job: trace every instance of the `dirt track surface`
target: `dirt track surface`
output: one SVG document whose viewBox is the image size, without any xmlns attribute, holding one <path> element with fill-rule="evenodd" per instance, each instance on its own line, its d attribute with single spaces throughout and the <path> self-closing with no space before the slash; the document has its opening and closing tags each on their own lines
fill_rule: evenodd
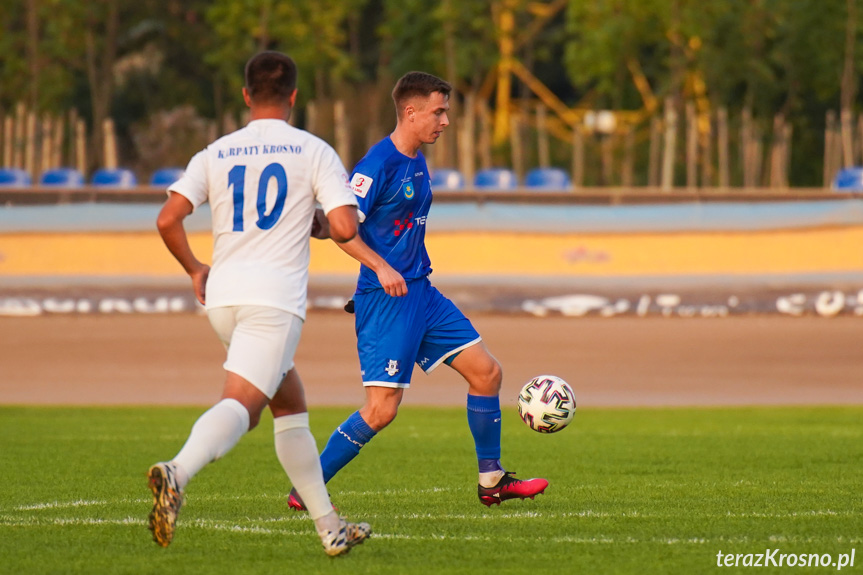
<svg viewBox="0 0 863 575">
<path fill-rule="evenodd" d="M 549 373 L 566 378 L 575 388 L 579 407 L 616 406 L 863 404 L 863 318 L 795 318 L 752 316 L 717 319 L 617 318 L 541 318 L 480 314 L 472 318 L 489 348 L 504 366 L 503 404 L 514 404 L 519 387 L 533 376 Z M 26 318 L 0 318 L 0 404 L 161 405 L 210 405 L 218 399 L 222 385 L 224 352 L 205 317 L 194 315 L 122 315 L 100 316 L 81 315 Z M 341 312 L 313 312 L 307 320 L 296 360 L 310 405 L 360 405 L 363 399 L 353 329 L 353 317 Z M 405 395 L 404 405 L 463 405 L 467 387 L 454 371 L 443 365 L 429 376 L 415 370 L 412 388 Z"/>
</svg>

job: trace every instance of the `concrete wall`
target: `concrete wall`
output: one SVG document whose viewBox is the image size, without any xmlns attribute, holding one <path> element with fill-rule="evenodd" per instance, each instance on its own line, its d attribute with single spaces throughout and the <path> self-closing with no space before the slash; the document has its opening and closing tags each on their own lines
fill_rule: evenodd
<svg viewBox="0 0 863 575">
<path fill-rule="evenodd" d="M 483 309 L 532 310 L 563 310 L 568 304 L 576 316 L 586 309 L 611 315 L 633 311 L 645 302 L 670 301 L 713 309 L 718 305 L 745 311 L 793 310 L 794 315 L 816 311 L 818 300 L 829 304 L 826 309 L 863 316 L 863 199 L 844 199 L 829 201 L 736 203 L 732 202 L 607 206 L 476 203 L 438 203 L 428 218 L 427 244 L 434 270 L 433 282 L 447 287 L 459 303 Z M 155 229 L 156 204 L 70 204 L 0 208 L 0 296 L 27 297 L 35 287 L 63 294 L 77 285 L 76 297 L 87 297 L 81 286 L 144 286 L 186 291 L 187 277 L 164 247 Z M 312 299 L 334 296 L 333 307 L 350 292 L 359 266 L 330 242 L 312 240 L 310 292 Z M 208 210 L 202 209 L 187 221 L 192 248 L 207 261 L 212 250 Z M 573 295 L 589 299 L 560 300 Z"/>
</svg>

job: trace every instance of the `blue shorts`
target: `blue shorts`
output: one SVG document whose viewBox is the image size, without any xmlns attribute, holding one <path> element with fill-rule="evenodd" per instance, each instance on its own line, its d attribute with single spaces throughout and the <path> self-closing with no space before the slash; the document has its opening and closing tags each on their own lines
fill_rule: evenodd
<svg viewBox="0 0 863 575">
<path fill-rule="evenodd" d="M 408 294 L 402 297 L 391 297 L 381 288 L 354 295 L 356 319 L 357 344 L 363 384 L 369 386 L 409 388 L 414 362 L 427 373 L 462 350 L 481 341 L 481 337 L 463 313 L 448 299 L 432 286 L 427 277 L 407 282 Z"/>
</svg>

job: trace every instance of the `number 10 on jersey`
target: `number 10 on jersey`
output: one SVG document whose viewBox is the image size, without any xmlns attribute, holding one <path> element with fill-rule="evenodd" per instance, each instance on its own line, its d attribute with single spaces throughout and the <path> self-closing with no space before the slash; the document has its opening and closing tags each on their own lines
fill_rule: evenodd
<svg viewBox="0 0 863 575">
<path fill-rule="evenodd" d="M 263 169 L 259 180 L 256 204 L 258 217 L 255 223 L 261 229 L 266 230 L 272 228 L 279 219 L 283 210 L 288 190 L 287 176 L 283 166 L 278 163 L 271 163 Z M 245 179 L 246 165 L 236 165 L 228 172 L 228 187 L 232 188 L 233 206 L 233 231 L 238 232 L 244 231 L 243 215 L 245 198 Z M 267 191 L 270 181 L 275 178 L 277 186 L 277 192 L 275 202 L 270 213 L 266 213 L 267 205 Z"/>
</svg>

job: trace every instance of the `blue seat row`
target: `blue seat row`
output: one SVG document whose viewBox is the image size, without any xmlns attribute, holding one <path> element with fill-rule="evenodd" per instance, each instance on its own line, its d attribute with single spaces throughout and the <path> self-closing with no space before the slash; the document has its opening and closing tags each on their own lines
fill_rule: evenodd
<svg viewBox="0 0 863 575">
<path fill-rule="evenodd" d="M 525 187 L 537 190 L 568 190 L 571 186 L 571 181 L 566 171 L 559 168 L 535 168 L 526 174 L 524 183 Z M 518 188 L 519 184 L 517 176 L 514 171 L 506 168 L 491 168 L 478 171 L 474 178 L 473 187 L 479 189 L 511 190 Z M 458 170 L 442 168 L 431 170 L 431 178 L 433 189 L 438 190 L 459 190 L 465 188 L 465 178 Z"/>
<path fill-rule="evenodd" d="M 571 181 L 567 172 L 559 168 L 537 168 L 527 172 L 524 183 L 524 187 L 536 190 L 568 190 L 571 186 Z M 487 189 L 510 190 L 518 187 L 517 175 L 511 170 L 504 168 L 483 169 L 476 173 L 473 184 L 474 188 L 481 189 Z M 832 183 L 832 189 L 839 192 L 863 192 L 863 165 L 841 169 L 837 174 Z M 438 169 L 432 171 L 431 177 L 433 189 L 442 190 L 459 190 L 465 188 L 465 179 L 459 171 L 452 169 Z"/>
<path fill-rule="evenodd" d="M 100 169 L 94 172 L 90 181 L 90 185 L 108 187 L 134 187 L 138 185 L 137 178 L 131 170 L 123 168 L 115 169 Z M 81 187 L 85 185 L 85 178 L 81 172 L 73 168 L 57 168 L 45 171 L 39 176 L 38 184 L 44 186 Z M 33 184 L 30 174 L 26 170 L 15 168 L 0 168 L 0 187 L 27 187 Z M 176 181 L 183 175 L 183 168 L 162 168 L 154 172 L 151 176 L 149 184 L 153 186 L 167 186 Z"/>
<path fill-rule="evenodd" d="M 571 181 L 567 172 L 559 168 L 537 168 L 527 172 L 524 183 L 525 187 L 537 190 L 566 190 L 570 188 Z M 504 168 L 492 168 L 478 171 L 474 177 L 473 187 L 479 189 L 511 190 L 518 187 L 518 179 L 514 171 Z M 90 182 L 93 186 L 116 187 L 134 187 L 138 185 L 134 173 L 125 167 L 115 169 L 100 169 L 94 172 Z M 85 185 L 85 178 L 78 170 L 71 168 L 55 168 L 42 173 L 38 181 L 39 185 L 50 186 L 81 187 Z M 832 190 L 848 192 L 863 192 L 863 167 L 842 168 L 835 176 L 832 183 Z M 466 188 L 465 177 L 457 170 L 445 168 L 431 170 L 432 187 L 438 190 L 459 190 Z M 33 183 L 30 175 L 26 170 L 15 168 L 0 168 L 0 187 L 29 187 Z M 183 176 L 183 168 L 160 168 L 152 174 L 149 182 L 151 186 L 168 186 Z"/>
<path fill-rule="evenodd" d="M 537 168 L 526 174 L 525 187 L 536 189 L 557 190 L 570 188 L 570 178 L 564 170 L 557 168 Z M 512 170 L 504 168 L 481 169 L 476 175 L 473 184 L 475 188 L 509 190 L 518 188 L 518 178 Z M 115 169 L 98 169 L 92 176 L 89 183 L 94 186 L 113 187 L 134 187 L 138 185 L 135 175 L 131 170 L 124 168 Z M 49 186 L 82 187 L 86 182 L 80 171 L 72 168 L 55 168 L 42 173 L 38 181 L 38 185 Z M 433 188 L 440 190 L 458 190 L 466 187 L 465 177 L 458 171 L 453 169 L 435 169 L 431 174 Z M 0 187 L 27 187 L 33 184 L 30 174 L 25 170 L 14 168 L 0 168 Z M 183 173 L 183 168 L 165 168 L 154 171 L 148 183 L 153 186 L 167 186 L 179 179 Z"/>
<path fill-rule="evenodd" d="M 854 167 L 844 168 L 838 171 L 832 183 L 832 189 L 838 192 L 863 192 L 863 167 Z"/>
</svg>

